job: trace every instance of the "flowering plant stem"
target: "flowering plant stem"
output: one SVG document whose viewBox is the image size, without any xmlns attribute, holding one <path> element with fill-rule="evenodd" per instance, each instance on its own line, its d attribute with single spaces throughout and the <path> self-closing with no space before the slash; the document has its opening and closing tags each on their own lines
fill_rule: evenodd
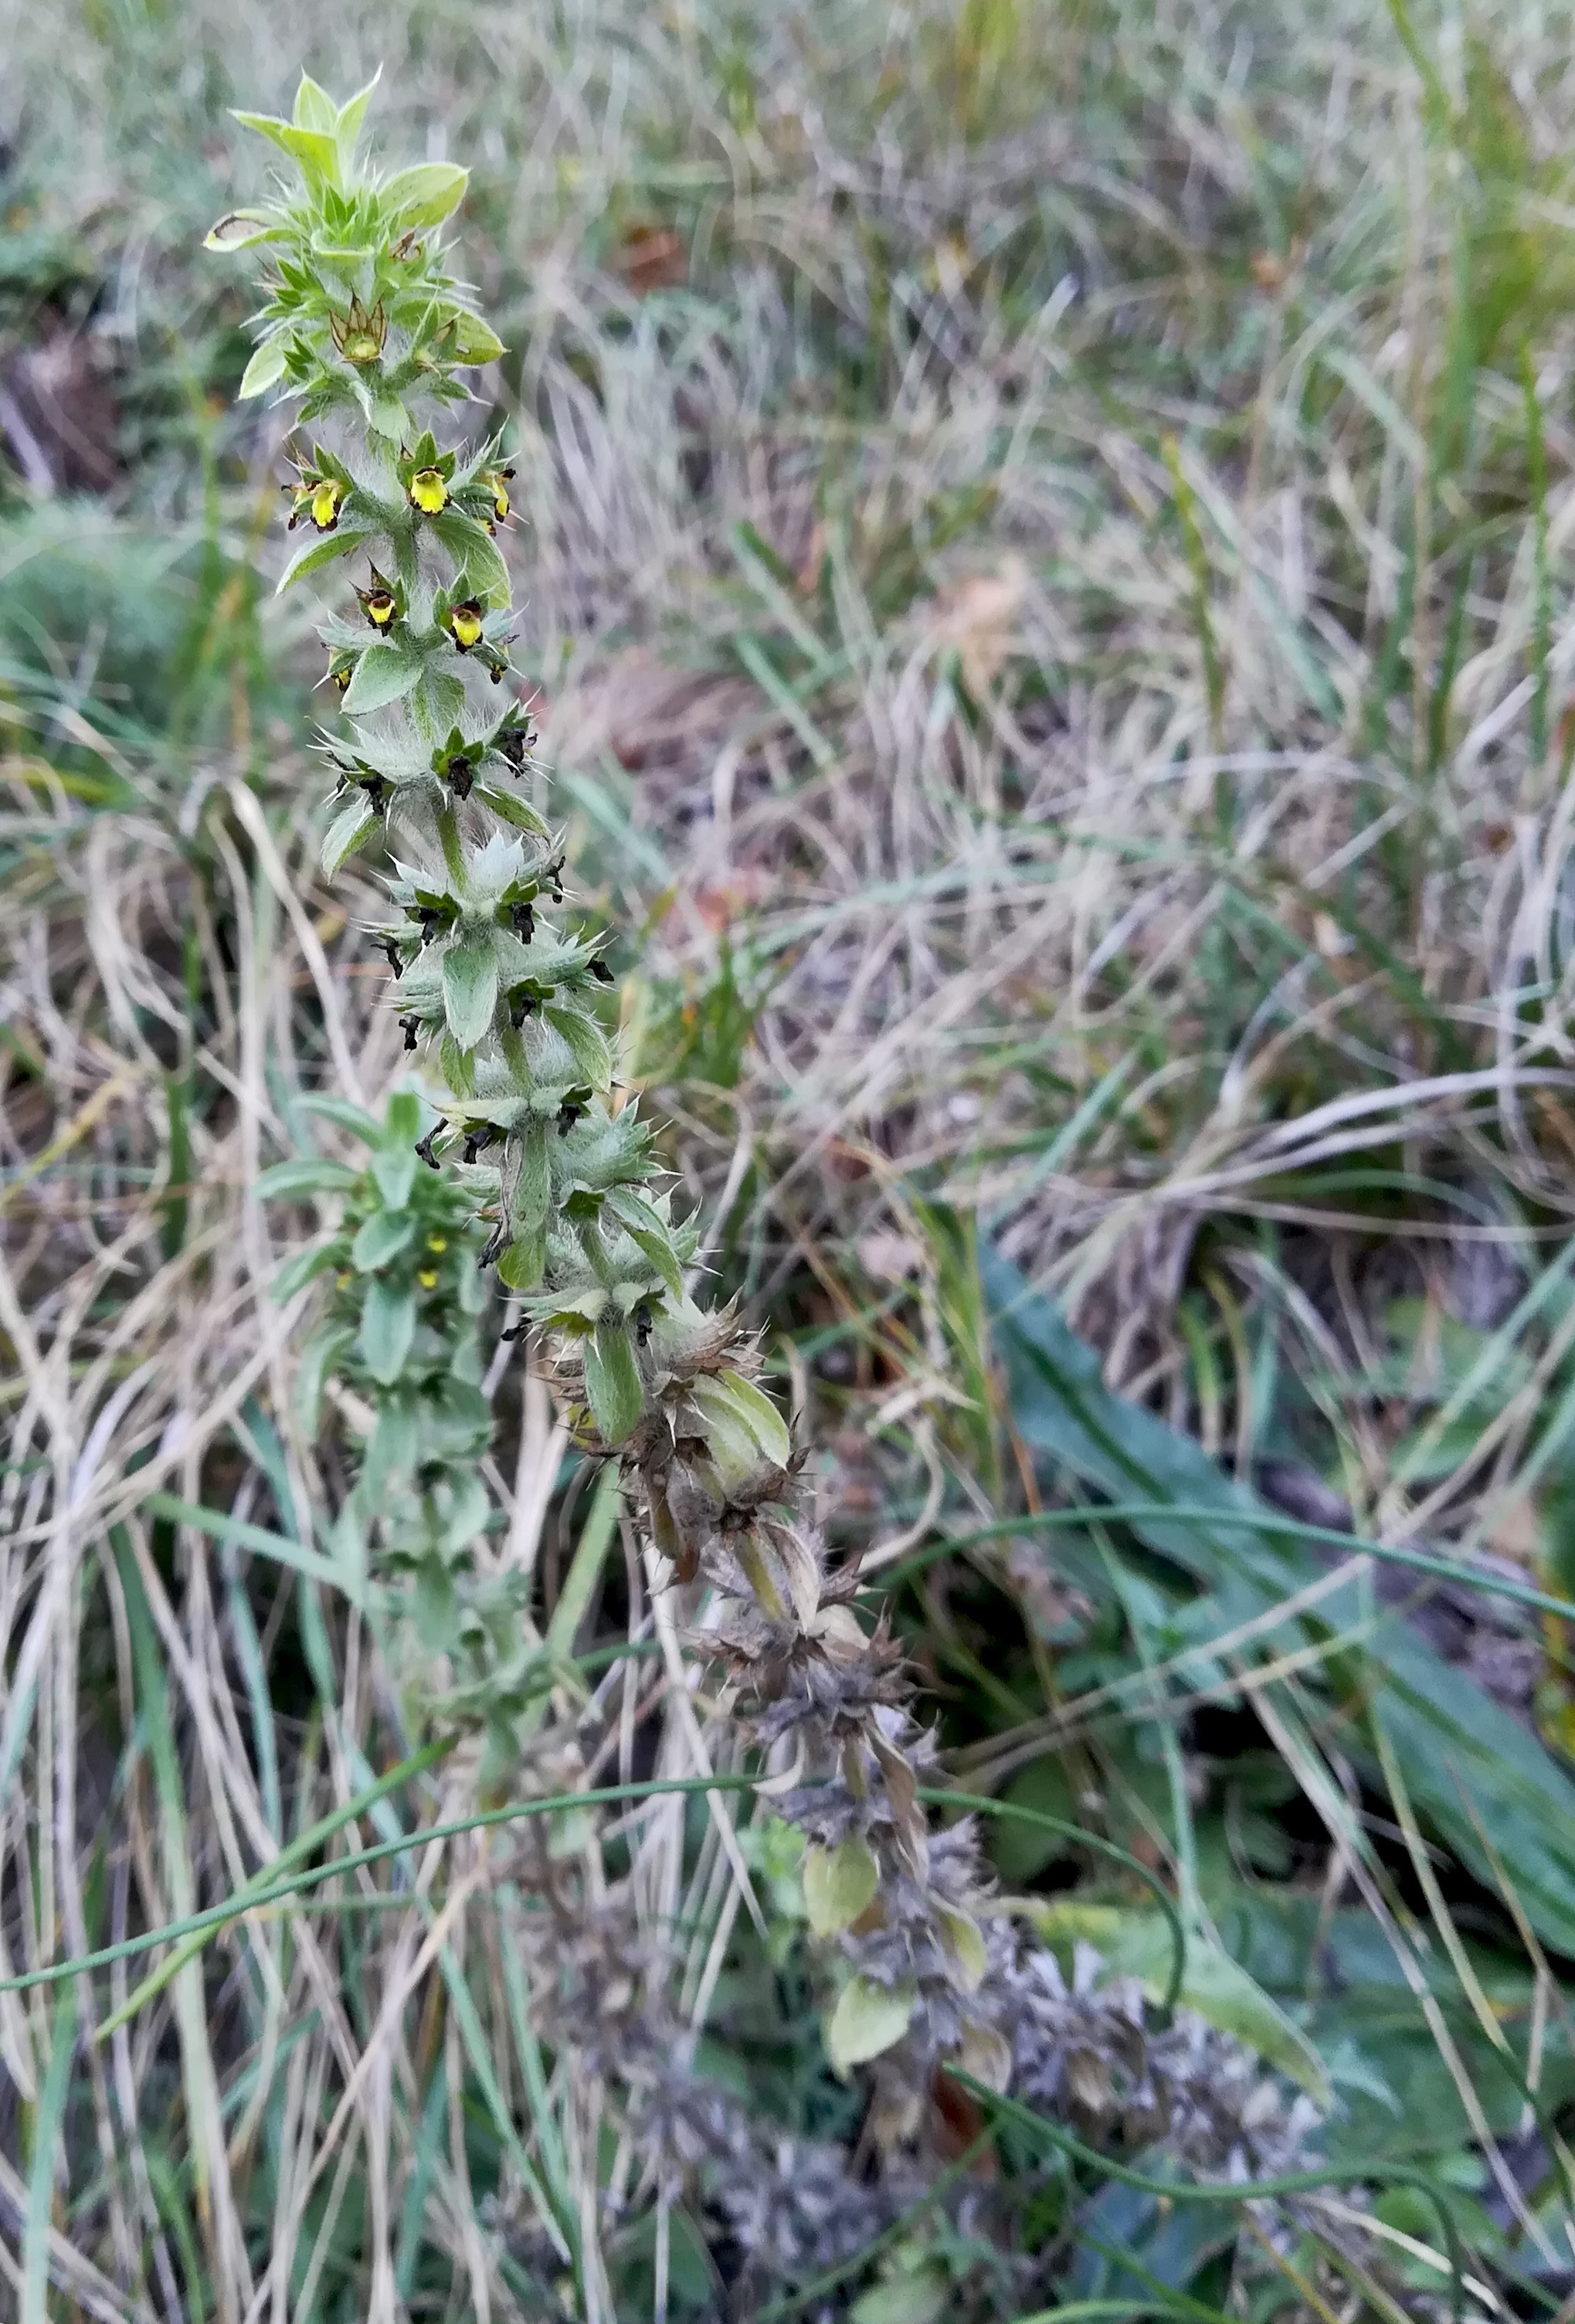
<svg viewBox="0 0 1575 2324">
<path fill-rule="evenodd" d="M 485 1736 L 484 1784 L 504 1791 L 528 1742 L 534 1642 L 519 1577 L 481 1574 L 473 1554 L 488 1512 L 478 1469 L 490 1423 L 479 1384 L 472 1218 L 488 1229 L 480 1257 L 542 1339 L 583 1454 L 616 1466 L 675 1584 L 709 1587 L 714 1647 L 745 1738 L 783 1766 L 774 1810 L 805 1834 L 804 1887 L 813 1932 L 840 1944 L 848 1967 L 826 2033 L 838 2068 L 882 2060 L 884 2135 L 910 2129 L 935 2059 L 954 2056 L 992 2084 L 1004 2080 L 1010 2052 L 979 1997 L 987 1966 L 971 1829 L 929 1833 L 916 1792 L 923 1751 L 895 1641 L 854 1612 L 855 1574 L 834 1565 L 798 1506 L 799 1451 L 760 1380 L 760 1354 L 731 1308 L 705 1308 L 686 1286 L 698 1240 L 662 1192 L 653 1130 L 623 1088 L 600 1007 L 608 938 L 563 915 L 565 856 L 526 784 L 535 771 L 530 715 L 511 687 L 511 579 L 500 547 L 513 472 L 499 436 L 448 441 L 445 420 L 502 346 L 445 265 L 440 230 L 465 194 L 465 171 L 442 162 L 380 174 L 358 152 L 369 88 L 340 106 L 303 78 L 291 120 L 242 115 L 294 168 L 274 201 L 220 219 L 209 245 L 258 253 L 266 271 L 243 396 L 274 391 L 299 420 L 287 523 L 303 536 L 279 585 L 342 577 L 347 603 L 322 624 L 339 718 L 318 737 L 336 784 L 322 864 L 331 878 L 357 849 L 380 844 L 391 862 L 388 915 L 369 933 L 390 967 L 389 998 L 434 1098 L 395 1097 L 382 1125 L 328 1097 L 316 1102 L 370 1147 L 368 1170 L 286 1163 L 264 1182 L 278 1194 L 336 1186 L 347 1199 L 340 1232 L 287 1274 L 286 1291 L 329 1268 L 336 1281 L 309 1384 L 340 1370 L 377 1413 L 345 1537 L 345 1550 L 402 1592 L 429 1652 L 445 1657 L 455 1683 L 436 1714 Z"/>
</svg>

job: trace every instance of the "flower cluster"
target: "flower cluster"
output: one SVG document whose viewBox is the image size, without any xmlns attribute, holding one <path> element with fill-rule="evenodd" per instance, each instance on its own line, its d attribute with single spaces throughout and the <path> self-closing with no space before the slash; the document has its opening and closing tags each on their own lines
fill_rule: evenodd
<svg viewBox="0 0 1575 2324">
<path fill-rule="evenodd" d="M 382 176 L 356 158 L 367 90 L 340 106 L 303 78 L 291 121 L 241 115 L 295 165 L 277 201 L 221 219 L 209 244 L 263 251 L 268 271 L 243 394 L 276 389 L 316 430 L 297 449 L 287 524 L 301 537 L 280 587 L 345 567 L 345 604 L 321 629 L 339 718 L 320 735 L 337 804 L 323 848 L 327 875 L 375 840 L 391 864 L 386 916 L 368 933 L 390 967 L 390 1003 L 435 1095 L 423 1127 L 398 1112 L 372 1167 L 382 1209 L 347 1219 L 333 1257 L 358 1319 L 330 1323 L 327 1358 L 355 1360 L 378 1389 L 373 1469 L 415 1484 L 381 1533 L 382 1571 L 414 1580 L 427 1629 L 463 1674 L 449 1711 L 487 1729 L 502 1775 L 527 1677 L 507 1593 L 489 1595 L 466 1547 L 486 1516 L 475 1470 L 484 1418 L 432 1345 L 415 1170 L 452 1168 L 489 1230 L 482 1256 L 550 1351 L 583 1452 L 620 1464 L 677 1581 L 707 1584 L 720 1604 L 705 1650 L 722 1656 L 738 1712 L 787 1782 L 780 1810 L 808 1835 L 804 1883 L 815 1932 L 843 1943 L 847 1971 L 827 2032 L 836 2064 L 909 2058 L 912 2073 L 883 2118 L 898 2135 L 935 2056 L 953 2053 L 997 2083 L 1009 2066 L 1005 2040 L 977 1997 L 986 1968 L 971 1840 L 929 1833 L 916 1798 L 919 1739 L 894 1642 L 854 1611 L 854 1582 L 797 1510 L 796 1450 L 735 1316 L 698 1305 L 686 1282 L 696 1246 L 661 1192 L 652 1130 L 623 1092 L 603 1012 L 606 941 L 564 920 L 564 855 L 524 786 L 533 769 L 530 717 L 510 679 L 511 589 L 496 534 L 509 520 L 511 468 L 497 438 L 441 444 L 433 422 L 469 393 L 461 375 L 503 352 L 444 266 L 439 229 L 464 193 L 465 171 L 437 163 Z"/>
</svg>

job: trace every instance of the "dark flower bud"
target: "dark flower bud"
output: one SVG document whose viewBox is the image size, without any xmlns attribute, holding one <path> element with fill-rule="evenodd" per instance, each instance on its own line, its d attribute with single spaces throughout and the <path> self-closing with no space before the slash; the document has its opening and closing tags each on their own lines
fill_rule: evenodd
<svg viewBox="0 0 1575 2324">
<path fill-rule="evenodd" d="M 379 360 L 386 339 L 387 323 L 382 301 L 369 312 L 356 296 L 353 296 L 348 312 L 345 317 L 330 316 L 330 331 L 336 346 L 345 360 L 359 368 L 365 368 Z"/>
</svg>

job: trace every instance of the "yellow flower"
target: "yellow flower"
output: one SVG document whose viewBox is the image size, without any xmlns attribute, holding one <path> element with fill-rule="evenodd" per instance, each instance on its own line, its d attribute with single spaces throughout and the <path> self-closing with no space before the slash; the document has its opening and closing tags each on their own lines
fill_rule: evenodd
<svg viewBox="0 0 1575 2324">
<path fill-rule="evenodd" d="M 441 512 L 447 504 L 448 494 L 447 482 L 437 467 L 427 467 L 415 472 L 410 478 L 408 490 L 411 503 L 424 513 L 434 515 Z"/>
<path fill-rule="evenodd" d="M 422 1288 L 428 1290 L 435 1288 L 438 1280 L 438 1273 L 437 1269 L 425 1269 L 419 1272 L 418 1280 Z"/>
<path fill-rule="evenodd" d="M 496 518 L 499 522 L 505 521 L 510 514 L 511 503 L 506 483 L 513 476 L 514 469 L 511 467 L 485 472 L 483 481 L 492 493 Z"/>
<path fill-rule="evenodd" d="M 327 532 L 336 529 L 340 507 L 345 496 L 345 486 L 336 479 L 326 477 L 317 484 L 311 493 L 310 512 L 314 524 L 319 531 Z"/>
<path fill-rule="evenodd" d="M 374 581 L 373 586 L 364 590 L 357 589 L 356 595 L 368 620 L 376 629 L 386 629 L 397 614 L 397 602 L 392 593 L 383 582 Z"/>
<path fill-rule="evenodd" d="M 441 1253 L 447 1249 L 447 1238 L 440 1233 L 434 1233 L 428 1239 L 426 1247 L 429 1252 Z"/>
<path fill-rule="evenodd" d="M 461 602 L 451 608 L 447 617 L 447 624 L 457 649 L 462 653 L 469 651 L 481 639 L 483 632 L 483 610 L 479 603 L 474 599 Z"/>
</svg>

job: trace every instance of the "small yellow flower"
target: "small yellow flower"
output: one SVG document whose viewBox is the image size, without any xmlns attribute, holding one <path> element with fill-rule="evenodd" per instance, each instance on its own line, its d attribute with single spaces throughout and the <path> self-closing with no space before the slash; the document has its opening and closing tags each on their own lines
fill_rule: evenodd
<svg viewBox="0 0 1575 2324">
<path fill-rule="evenodd" d="M 310 512 L 314 524 L 319 531 L 327 532 L 336 529 L 340 507 L 345 496 L 345 486 L 335 478 L 324 478 L 313 489 L 310 501 Z"/>
<path fill-rule="evenodd" d="M 447 482 L 437 467 L 427 467 L 415 472 L 410 478 L 408 489 L 410 500 L 417 509 L 428 515 L 439 513 L 447 505 L 448 495 Z"/>
<path fill-rule="evenodd" d="M 381 578 L 374 576 L 373 586 L 366 589 L 357 589 L 355 594 L 369 622 L 376 629 L 386 629 L 395 618 L 398 609 L 393 593 Z"/>
<path fill-rule="evenodd" d="M 461 602 L 451 608 L 447 616 L 447 625 L 458 650 L 463 653 L 467 652 L 479 641 L 483 634 L 483 610 L 478 601 L 473 599 Z"/>
<path fill-rule="evenodd" d="M 440 1254 L 447 1249 L 447 1238 L 440 1233 L 434 1233 L 428 1239 L 426 1246 L 428 1251 Z"/>
<path fill-rule="evenodd" d="M 418 1280 L 422 1288 L 428 1290 L 435 1288 L 438 1280 L 438 1273 L 437 1269 L 426 1269 L 419 1272 Z"/>
<path fill-rule="evenodd" d="M 492 493 L 497 522 L 506 521 L 510 514 L 511 503 L 507 485 L 515 470 L 511 466 L 501 469 L 486 471 L 483 480 Z"/>
</svg>

